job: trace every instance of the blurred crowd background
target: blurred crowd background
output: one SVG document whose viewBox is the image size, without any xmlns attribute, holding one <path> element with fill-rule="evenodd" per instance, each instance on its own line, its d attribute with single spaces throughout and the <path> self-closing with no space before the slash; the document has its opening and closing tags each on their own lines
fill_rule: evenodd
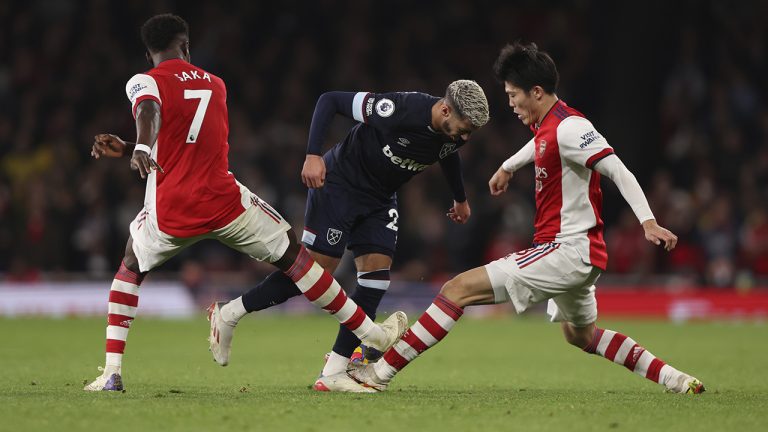
<svg viewBox="0 0 768 432">
<path fill-rule="evenodd" d="M 299 181 L 310 121 L 317 97 L 325 91 L 421 91 L 441 96 L 447 84 L 463 77 L 481 83 L 490 102 L 492 120 L 461 150 L 472 217 L 467 225 L 453 225 L 445 215 L 452 203 L 449 189 L 437 164 L 416 177 L 399 191 L 401 211 L 395 279 L 434 282 L 530 245 L 534 208 L 532 167 L 519 171 L 505 196 L 491 198 L 486 183 L 501 162 L 530 139 L 530 132 L 511 114 L 501 85 L 493 80 L 491 66 L 503 44 L 518 39 L 534 42 L 552 54 L 562 75 L 558 96 L 590 118 L 642 184 L 659 222 L 681 237 L 677 249 L 667 254 L 647 243 L 633 213 L 609 180 L 603 180 L 606 235 L 609 247 L 609 279 L 619 283 L 682 284 L 712 287 L 768 285 L 768 52 L 768 3 L 760 1 L 591 2 L 587 1 L 311 1 L 99 1 L 33 0 L 0 2 L 0 281 L 64 280 L 72 277 L 111 278 L 122 257 L 130 223 L 142 206 L 145 185 L 124 159 L 95 161 L 88 156 L 94 134 L 108 131 L 132 141 L 136 135 L 124 87 L 131 75 L 148 69 L 139 35 L 140 24 L 156 13 L 175 12 L 190 23 L 192 62 L 223 78 L 229 87 L 230 165 L 237 178 L 283 213 L 300 233 L 307 189 Z M 221 273 L 254 282 L 271 269 L 212 242 L 202 242 L 165 264 L 159 277 L 180 278 L 194 288 Z M 337 116 L 326 149 L 342 138 L 352 122 Z"/>
</svg>

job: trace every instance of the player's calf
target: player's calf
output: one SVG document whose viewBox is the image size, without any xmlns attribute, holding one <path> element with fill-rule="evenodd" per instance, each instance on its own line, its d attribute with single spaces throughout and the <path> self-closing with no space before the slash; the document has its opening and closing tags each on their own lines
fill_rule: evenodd
<svg viewBox="0 0 768 432">
<path fill-rule="evenodd" d="M 583 350 L 588 353 L 598 355 L 623 366 L 634 373 L 664 386 L 668 391 L 676 393 L 701 393 L 705 390 L 703 384 L 697 379 L 674 368 L 655 356 L 637 343 L 633 339 L 614 331 L 594 326 L 592 341 Z"/>
<path fill-rule="evenodd" d="M 380 325 L 374 323 L 354 301 L 348 298 L 332 275 L 314 261 L 304 246 L 298 246 L 298 251 L 290 267 L 286 265 L 296 252 L 295 238 L 291 237 L 291 244 L 282 258 L 276 264 L 296 285 L 305 297 L 315 305 L 332 315 L 358 338 L 367 345 L 379 350 L 385 350 L 392 346 L 403 333 L 407 327 L 407 318 L 403 312 L 396 312 Z"/>
</svg>

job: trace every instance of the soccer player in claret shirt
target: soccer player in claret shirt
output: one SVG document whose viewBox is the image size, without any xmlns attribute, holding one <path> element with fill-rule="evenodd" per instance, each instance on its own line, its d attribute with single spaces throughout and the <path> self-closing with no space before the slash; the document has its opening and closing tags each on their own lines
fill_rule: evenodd
<svg viewBox="0 0 768 432">
<path fill-rule="evenodd" d="M 559 77 L 554 63 L 550 56 L 532 44 L 515 43 L 502 49 L 494 67 L 497 78 L 504 83 L 510 106 L 521 121 L 532 130 L 534 137 L 519 151 L 503 163 L 489 181 L 490 193 L 495 196 L 505 191 L 514 172 L 533 161 L 535 168 L 535 188 L 536 208 L 534 246 L 463 273 L 446 283 L 432 305 L 393 347 L 377 363 L 350 369 L 349 374 L 339 374 L 333 378 L 351 392 L 373 392 L 385 390 L 393 377 L 419 355 L 444 338 L 461 316 L 465 306 L 511 301 L 518 313 L 546 300 L 552 321 L 560 321 L 566 341 L 588 353 L 604 357 L 676 393 L 702 393 L 705 387 L 699 380 L 668 365 L 629 337 L 615 331 L 596 327 L 597 305 L 595 298 L 595 282 L 606 267 L 607 259 L 601 216 L 600 176 L 605 175 L 614 182 L 644 228 L 646 239 L 668 251 L 675 247 L 677 236 L 657 224 L 642 190 L 633 174 L 628 170 L 605 139 L 583 115 L 557 98 L 556 91 Z"/>
<path fill-rule="evenodd" d="M 405 93 L 330 92 L 321 95 L 316 105 L 310 129 L 307 155 L 301 175 L 304 183 L 309 187 L 303 241 L 313 258 L 328 271 L 335 271 L 346 248 L 352 251 L 358 274 L 356 290 L 350 295 L 373 319 L 380 301 L 389 286 L 392 257 L 395 251 L 399 221 L 396 191 L 406 182 L 435 162 L 439 163 L 453 194 L 454 202 L 446 215 L 455 223 L 464 224 L 470 216 L 470 208 L 465 195 L 458 149 L 466 144 L 471 133 L 484 125 L 489 119 L 487 100 L 481 87 L 475 81 L 459 80 L 449 84 L 443 98 L 415 92 Z M 217 363 L 227 364 L 234 327 L 245 312 L 258 311 L 283 302 L 300 293 L 281 272 L 274 272 L 260 285 L 227 304 L 219 303 L 214 309 L 214 317 L 222 317 L 211 322 L 219 327 L 222 338 L 211 342 L 211 350 Z M 342 326 L 322 371 L 312 388 L 322 391 L 334 391 L 334 384 L 324 378 L 345 371 L 353 353 L 360 342 L 356 336 Z M 343 140 L 322 156 L 321 151 L 326 132 L 336 113 L 358 121 Z"/>
<path fill-rule="evenodd" d="M 184 20 L 175 15 L 165 14 L 149 18 L 140 31 L 154 68 L 129 80 L 126 90 L 135 117 L 138 144 L 130 145 L 114 135 L 97 135 L 91 151 L 94 158 L 131 156 L 130 166 L 147 180 L 144 208 L 132 223 L 123 261 L 113 281 L 109 297 L 106 354 L 106 363 L 102 374 L 84 388 L 91 391 L 123 389 L 121 367 L 126 338 L 138 306 L 140 284 L 147 273 L 195 242 L 212 238 L 255 259 L 273 263 L 312 303 L 333 315 L 348 329 L 368 344 L 384 347 L 392 345 L 405 329 L 408 320 L 402 312 L 397 312 L 381 325 L 373 323 L 361 308 L 347 297 L 333 277 L 312 259 L 280 214 L 238 182 L 228 170 L 228 126 L 225 84 L 220 78 L 190 63 L 188 27 Z M 209 337 L 214 340 L 220 337 L 215 331 Z"/>
</svg>

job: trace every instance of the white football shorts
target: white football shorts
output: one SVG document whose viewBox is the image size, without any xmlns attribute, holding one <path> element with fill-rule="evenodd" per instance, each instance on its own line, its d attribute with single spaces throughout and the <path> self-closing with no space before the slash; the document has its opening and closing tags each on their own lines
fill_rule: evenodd
<svg viewBox="0 0 768 432">
<path fill-rule="evenodd" d="M 289 244 L 289 239 L 285 232 L 292 228 L 279 213 L 240 183 L 238 183 L 241 193 L 241 202 L 245 211 L 225 227 L 197 236 L 185 238 L 174 237 L 161 231 L 158 227 L 156 209 L 144 207 L 130 225 L 130 231 L 133 241 L 132 248 L 138 260 L 140 271 L 145 272 L 154 269 L 187 247 L 203 239 L 215 239 L 226 245 L 259 261 L 274 262 L 281 258 Z"/>
<path fill-rule="evenodd" d="M 602 271 L 585 262 L 577 248 L 565 243 L 544 243 L 532 248 L 520 251 L 491 262 L 485 266 L 493 288 L 496 303 L 511 301 L 518 314 L 538 303 L 548 299 L 547 311 L 552 321 L 567 321 L 579 327 L 583 327 L 595 322 L 597 318 L 597 304 L 595 296 L 595 283 Z"/>
</svg>

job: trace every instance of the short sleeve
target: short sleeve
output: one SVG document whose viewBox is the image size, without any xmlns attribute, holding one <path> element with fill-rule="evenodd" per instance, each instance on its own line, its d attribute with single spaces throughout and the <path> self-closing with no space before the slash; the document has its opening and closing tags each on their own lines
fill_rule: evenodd
<svg viewBox="0 0 768 432">
<path fill-rule="evenodd" d="M 387 130 L 411 126 L 419 126 L 427 121 L 420 109 L 430 96 L 419 93 L 405 93 L 401 92 L 391 93 L 378 93 L 358 92 L 354 97 L 352 107 L 353 118 L 357 121 L 368 124 L 378 129 Z"/>
<path fill-rule="evenodd" d="M 558 125 L 557 132 L 557 138 L 559 150 L 562 157 L 585 167 L 592 169 L 598 161 L 614 153 L 613 149 L 602 135 L 598 133 L 590 121 L 585 118 L 576 116 L 572 116 L 565 119 Z"/>
<path fill-rule="evenodd" d="M 132 112 L 135 118 L 136 109 L 139 103 L 145 100 L 150 99 L 155 101 L 162 106 L 162 102 L 158 86 L 155 80 L 152 76 L 145 74 L 136 74 L 130 79 L 126 85 L 126 94 L 132 106 Z"/>
</svg>

